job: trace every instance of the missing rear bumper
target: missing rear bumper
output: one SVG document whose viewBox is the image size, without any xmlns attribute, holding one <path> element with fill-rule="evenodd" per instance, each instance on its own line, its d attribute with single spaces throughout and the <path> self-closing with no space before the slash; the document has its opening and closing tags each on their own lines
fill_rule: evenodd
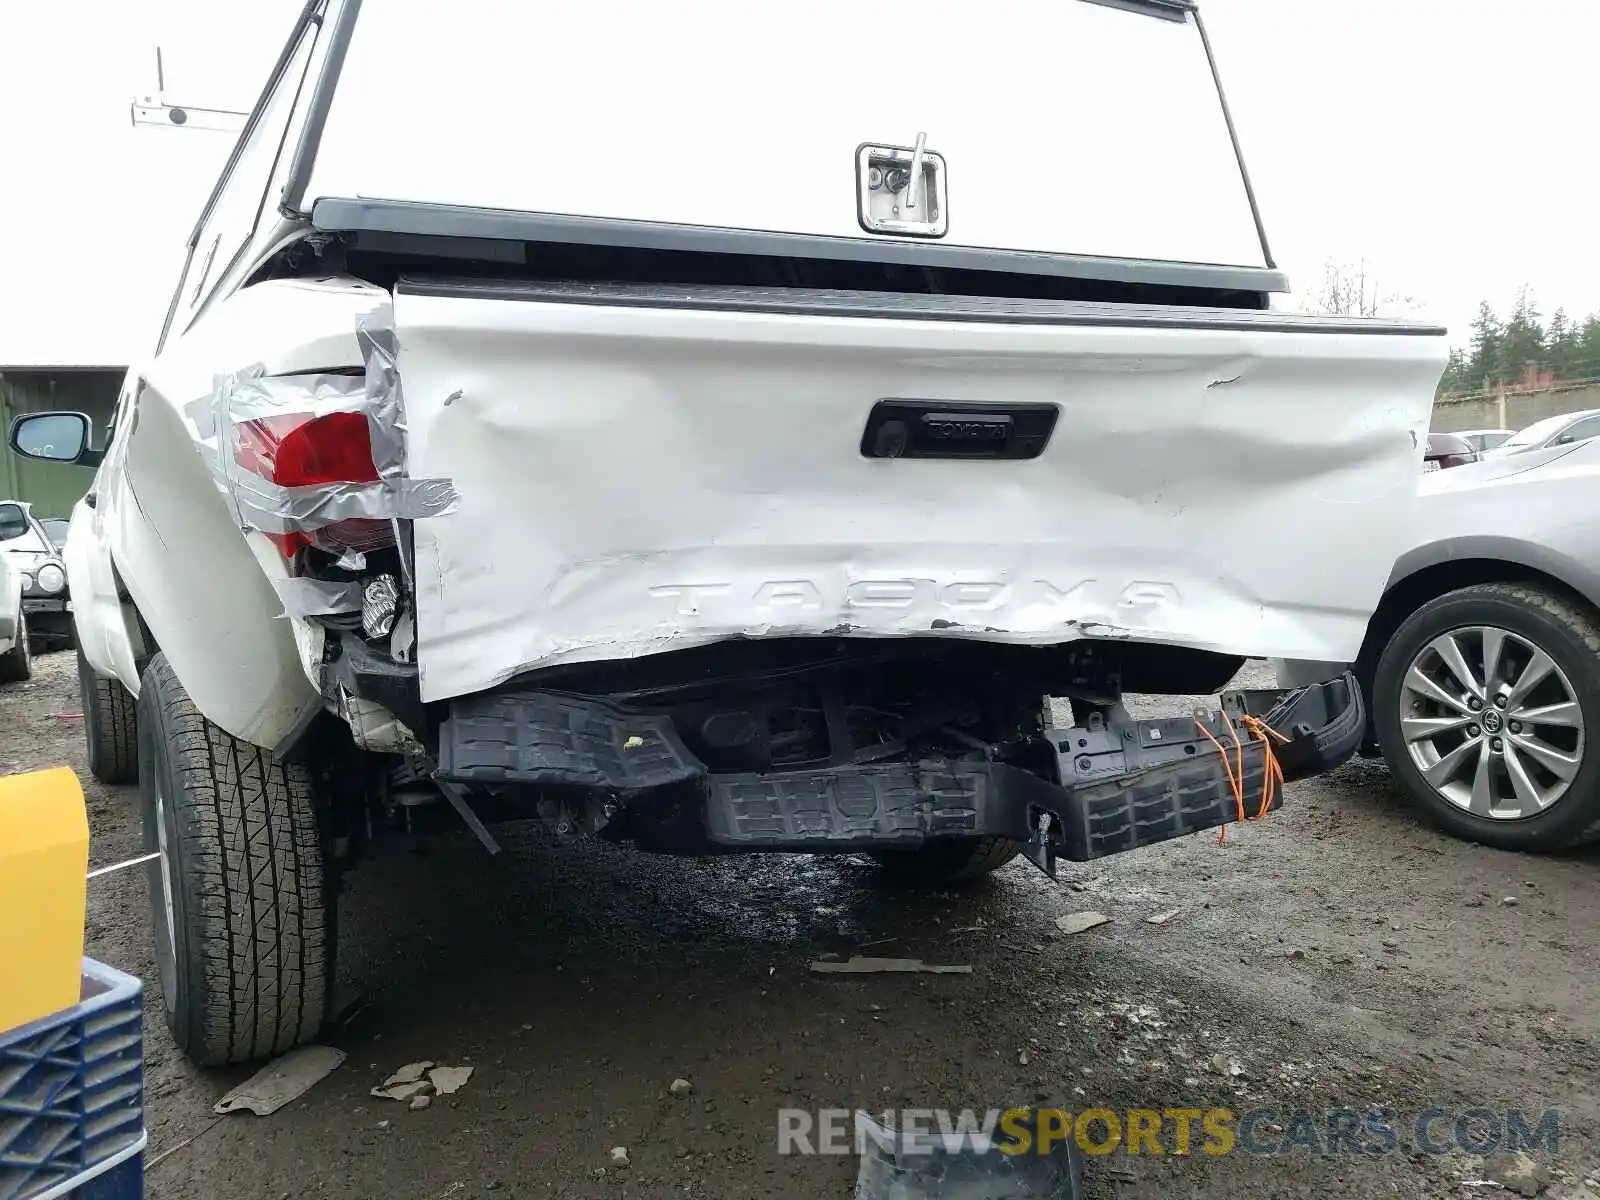
<svg viewBox="0 0 1600 1200">
<path fill-rule="evenodd" d="M 636 712 L 604 701 L 547 692 L 502 693 L 457 701 L 441 731 L 438 778 L 477 785 L 577 789 L 603 795 L 621 813 L 615 833 L 654 848 L 720 853 L 761 851 L 830 852 L 915 848 L 941 838 L 1002 837 L 1022 843 L 1030 860 L 1053 876 L 1058 860 L 1088 861 L 1274 811 L 1282 802 L 1281 790 L 1269 781 L 1269 753 L 1285 781 L 1319 774 L 1351 757 L 1365 722 L 1360 691 L 1348 675 L 1295 691 L 1256 691 L 1225 694 L 1223 708 L 1181 718 L 1135 721 L 1114 705 L 1070 729 L 1048 729 L 1029 753 L 1009 762 L 975 750 L 971 755 L 745 773 L 712 772 L 686 747 L 666 714 Z M 1280 736 L 1271 739 L 1246 731 L 1247 717 L 1261 721 Z M 652 836 L 657 816 L 670 835 Z M 685 840 L 685 817 L 698 835 Z"/>
</svg>

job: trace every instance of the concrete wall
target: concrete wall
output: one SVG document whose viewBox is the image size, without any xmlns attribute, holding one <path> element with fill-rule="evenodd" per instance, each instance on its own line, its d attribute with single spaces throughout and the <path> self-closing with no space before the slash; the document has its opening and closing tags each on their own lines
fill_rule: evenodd
<svg viewBox="0 0 1600 1200">
<path fill-rule="evenodd" d="M 9 449 L 9 429 L 12 418 L 25 413 L 52 410 L 82 411 L 92 419 L 96 446 L 102 442 L 124 379 L 123 371 L 62 369 L 53 371 L 0 371 L 0 425 L 7 447 L 0 451 L 0 499 L 18 499 L 33 504 L 36 517 L 65 517 L 91 484 L 94 473 L 91 469 L 39 462 L 23 458 Z"/>
<path fill-rule="evenodd" d="M 1502 401 L 1499 397 L 1475 398 L 1463 401 L 1439 401 L 1434 405 L 1431 427 L 1434 432 L 1453 432 L 1470 429 L 1497 428 L 1519 429 L 1545 418 L 1569 412 L 1600 408 L 1600 385 L 1547 391 L 1506 395 Z"/>
</svg>

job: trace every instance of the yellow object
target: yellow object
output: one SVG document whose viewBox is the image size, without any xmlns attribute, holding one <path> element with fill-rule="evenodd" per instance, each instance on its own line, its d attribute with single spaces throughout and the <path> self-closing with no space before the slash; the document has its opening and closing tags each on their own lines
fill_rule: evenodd
<svg viewBox="0 0 1600 1200">
<path fill-rule="evenodd" d="M 81 965 L 84 949 L 88 829 L 84 797 L 76 775 L 63 767 L 0 779 L 0 1033 L 76 1005 L 80 1001 Z"/>
</svg>

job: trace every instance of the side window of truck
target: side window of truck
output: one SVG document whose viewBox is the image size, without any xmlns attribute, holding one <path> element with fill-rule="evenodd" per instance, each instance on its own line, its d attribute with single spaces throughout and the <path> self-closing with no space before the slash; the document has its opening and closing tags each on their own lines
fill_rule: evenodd
<svg viewBox="0 0 1600 1200">
<path fill-rule="evenodd" d="M 204 222 L 176 297 L 174 320 L 168 336 L 184 331 L 194 320 L 250 242 L 260 222 L 275 218 L 276 197 L 268 194 L 282 157 L 292 152 L 293 144 L 288 134 L 304 87 L 309 87 L 309 68 L 320 26 L 314 22 L 306 27 L 294 48 L 286 68 L 232 162 Z"/>
</svg>

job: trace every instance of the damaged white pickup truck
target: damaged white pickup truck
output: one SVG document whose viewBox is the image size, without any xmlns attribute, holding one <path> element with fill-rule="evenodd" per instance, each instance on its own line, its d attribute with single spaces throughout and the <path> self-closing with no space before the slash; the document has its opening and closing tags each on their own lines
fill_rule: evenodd
<svg viewBox="0 0 1600 1200">
<path fill-rule="evenodd" d="M 1281 312 L 1286 282 L 1272 264 L 1198 14 L 1186 0 L 1002 0 L 906 24 L 890 4 L 454 4 L 444 22 L 418 4 L 309 0 L 200 220 L 154 356 L 133 370 L 103 442 L 79 413 L 33 414 L 11 429 L 20 453 L 99 468 L 67 542 L 95 774 L 141 782 L 165 1009 L 180 1047 L 203 1064 L 269 1055 L 316 1035 L 333 975 L 332 899 L 339 874 L 381 838 L 465 826 L 493 852 L 496 824 L 515 818 L 667 853 L 856 852 L 922 881 L 969 879 L 1023 852 L 1045 871 L 1264 813 L 1280 803 L 1279 783 L 1342 762 L 1362 735 L 1360 695 L 1347 676 L 1294 692 L 1239 694 L 1189 720 L 1131 721 L 1122 692 L 1212 693 L 1250 656 L 1350 661 L 1404 538 L 1445 341 L 1441 329 Z M 1072 727 L 1051 723 L 1048 696 L 1071 700 Z"/>
</svg>

